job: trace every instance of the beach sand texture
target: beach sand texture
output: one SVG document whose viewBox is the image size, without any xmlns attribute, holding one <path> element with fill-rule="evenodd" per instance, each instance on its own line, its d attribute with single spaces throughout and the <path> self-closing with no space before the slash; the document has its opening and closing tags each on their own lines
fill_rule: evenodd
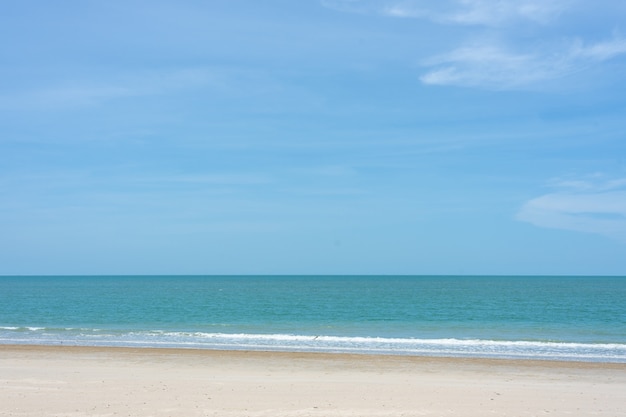
<svg viewBox="0 0 626 417">
<path fill-rule="evenodd" d="M 30 417 L 133 416 L 364 416 L 626 416 L 626 364 L 427 358 L 410 357 L 299 353 L 229 352 L 193 350 L 105 348 L 36 346 L 0 346 L 0 416 Z"/>
</svg>

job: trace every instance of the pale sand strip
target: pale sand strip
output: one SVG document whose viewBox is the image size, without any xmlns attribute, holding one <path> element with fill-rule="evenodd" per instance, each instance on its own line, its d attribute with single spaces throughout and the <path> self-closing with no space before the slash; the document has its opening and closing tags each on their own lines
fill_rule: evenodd
<svg viewBox="0 0 626 417">
<path fill-rule="evenodd" d="M 450 359 L 353 355 L 241 352 L 225 352 L 189 350 L 0 346 L 0 416 L 56 416 L 60 417 L 103 416 L 364 416 L 626 416 L 626 365 L 559 362 Z"/>
</svg>

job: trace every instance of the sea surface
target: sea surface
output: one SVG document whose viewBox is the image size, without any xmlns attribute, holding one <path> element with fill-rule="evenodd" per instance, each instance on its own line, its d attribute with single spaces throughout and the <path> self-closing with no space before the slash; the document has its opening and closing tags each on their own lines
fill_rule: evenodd
<svg viewBox="0 0 626 417">
<path fill-rule="evenodd" d="M 101 346 L 160 347 L 244 350 L 330 352 L 458 357 L 489 357 L 626 363 L 626 277 L 474 276 L 0 276 L 0 344 L 73 345 Z"/>
</svg>

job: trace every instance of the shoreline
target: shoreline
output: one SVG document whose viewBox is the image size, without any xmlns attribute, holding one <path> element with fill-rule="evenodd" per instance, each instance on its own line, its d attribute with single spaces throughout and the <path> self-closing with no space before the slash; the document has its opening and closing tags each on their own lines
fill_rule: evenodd
<svg viewBox="0 0 626 417">
<path fill-rule="evenodd" d="M 488 360 L 505 361 L 516 361 L 572 363 L 588 363 L 626 365 L 626 359 L 621 356 L 615 358 L 575 356 L 571 355 L 549 355 L 517 354 L 476 352 L 472 353 L 443 351 L 430 353 L 421 352 L 393 351 L 389 350 L 373 351 L 365 349 L 334 350 L 333 348 L 307 347 L 298 349 L 286 347 L 248 346 L 244 345 L 235 347 L 215 345 L 200 346 L 196 344 L 184 345 L 173 345 L 168 343 L 158 344 L 95 344 L 65 343 L 61 340 L 54 343 L 26 343 L 14 342 L 10 343 L 0 342 L 0 347 L 38 347 L 65 348 L 124 349 L 175 351 L 222 352 L 248 352 L 296 354 L 339 355 L 347 355 L 379 357 L 437 358 L 446 359 Z M 314 340 L 318 338 L 310 336 Z M 516 343 L 514 342 L 501 342 L 505 343 Z"/>
<path fill-rule="evenodd" d="M 626 364 L 614 363 L 432 357 L 294 352 L 230 351 L 193 349 L 17 345 L 0 345 L 0 415 L 25 417 L 50 415 L 70 417 L 127 415 L 140 416 L 341 416 L 472 416 L 501 415 L 532 416 L 548 413 L 553 416 L 579 415 L 626 416 L 623 394 L 626 390 Z"/>
<path fill-rule="evenodd" d="M 178 347 L 150 347 L 69 345 L 19 344 L 0 344 L 0 355 L 4 352 L 38 352 L 45 353 L 64 352 L 76 354 L 118 353 L 124 355 L 146 355 L 146 357 L 164 355 L 184 355 L 204 357 L 271 357 L 287 359 L 294 358 L 321 359 L 349 359 L 357 361 L 365 361 L 386 360 L 392 362 L 400 362 L 419 363 L 424 362 L 437 363 L 451 362 L 449 363 L 480 364 L 494 366 L 522 366 L 535 367 L 562 368 L 621 369 L 626 372 L 626 363 L 576 360 L 509 358 L 487 357 L 421 355 L 372 353 L 320 352 L 308 351 L 224 349 L 202 348 L 192 347 L 188 348 Z"/>
</svg>

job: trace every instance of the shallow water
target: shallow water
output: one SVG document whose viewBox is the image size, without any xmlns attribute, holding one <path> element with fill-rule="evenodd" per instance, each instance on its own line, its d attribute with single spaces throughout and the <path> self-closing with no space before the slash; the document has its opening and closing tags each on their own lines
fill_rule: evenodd
<svg viewBox="0 0 626 417">
<path fill-rule="evenodd" d="M 60 277 L 0 277 L 0 343 L 186 347 L 217 349 L 310 351 L 485 357 L 502 357 L 616 362 L 626 362 L 626 277 L 549 277 L 377 276 L 170 276 Z"/>
</svg>

